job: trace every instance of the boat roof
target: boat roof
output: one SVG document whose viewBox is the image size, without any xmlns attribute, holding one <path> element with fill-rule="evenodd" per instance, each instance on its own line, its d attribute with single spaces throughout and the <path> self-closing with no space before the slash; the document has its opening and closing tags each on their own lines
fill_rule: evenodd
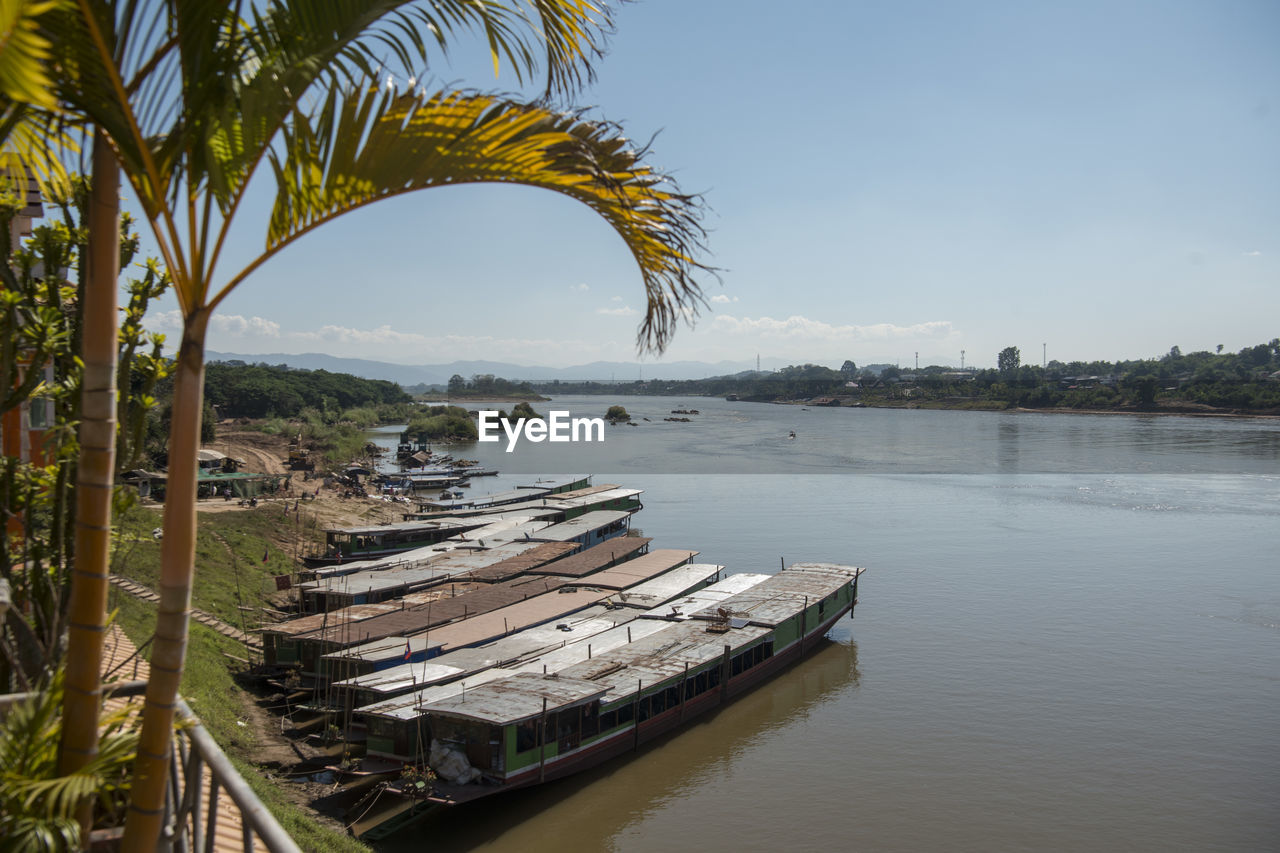
<svg viewBox="0 0 1280 853">
<path fill-rule="evenodd" d="M 571 520 L 548 526 L 537 532 L 537 538 L 552 541 L 567 541 L 606 527 L 629 518 L 632 513 L 627 511 L 591 511 L 583 514 Z"/>
<path fill-rule="evenodd" d="M 637 552 L 647 548 L 652 538 L 627 535 L 613 538 L 586 549 L 538 567 L 535 573 L 568 577 L 583 577 L 620 561 L 624 561 Z"/>
<path fill-rule="evenodd" d="M 454 575 L 460 575 L 496 565 L 541 548 L 544 543 L 521 540 L 497 543 L 489 547 L 480 547 L 476 543 L 464 542 L 453 542 L 443 543 L 431 549 L 430 566 L 449 569 Z"/>
<path fill-rule="evenodd" d="M 771 628 L 796 615 L 806 602 L 811 604 L 835 592 L 852 581 L 863 569 L 825 563 L 805 563 L 794 565 L 756 585 L 723 601 L 693 614 L 696 618 L 709 619 L 719 618 L 719 609 L 729 610 L 734 617 L 747 620 L 752 624 Z"/>
<path fill-rule="evenodd" d="M 313 614 L 284 622 L 264 625 L 261 633 L 297 636 L 324 629 L 333 629 L 367 620 L 400 610 L 402 605 L 398 602 L 350 605 L 330 612 Z"/>
<path fill-rule="evenodd" d="M 468 518 L 464 516 L 452 516 L 424 520 L 346 527 L 323 528 L 326 534 L 366 535 L 377 535 L 389 533 L 398 533 L 427 532 L 446 529 L 462 530 L 476 527 L 484 523 L 482 520 Z"/>
<path fill-rule="evenodd" d="M 448 538 L 452 541 L 474 541 L 478 542 L 513 541 L 526 538 L 552 524 L 544 518 L 535 518 L 527 514 L 517 514 L 488 520 L 483 525 L 464 530 Z"/>
<path fill-rule="evenodd" d="M 532 483 L 517 486 L 518 489 L 553 491 L 581 482 L 590 482 L 590 475 L 580 474 L 568 475 L 540 476 Z"/>
<path fill-rule="evenodd" d="M 437 648 L 439 643 L 429 642 L 427 637 L 391 636 L 321 656 L 326 660 L 356 660 L 376 662 L 403 655 L 407 645 L 413 655 L 431 648 Z"/>
<path fill-rule="evenodd" d="M 609 695 L 605 701 L 613 701 L 633 694 L 639 686 L 650 686 L 721 658 L 727 644 L 735 651 L 771 633 L 771 628 L 749 624 L 731 628 L 725 633 L 709 633 L 705 621 L 689 620 L 679 622 L 665 623 L 663 629 L 619 648 L 573 665 L 561 671 L 561 677 L 586 680 L 606 688 Z"/>
<path fill-rule="evenodd" d="M 586 497 L 614 489 L 619 488 L 618 484 L 599 484 L 559 493 L 554 496 L 556 499 L 565 500 L 569 500 L 577 498 Z"/>
<path fill-rule="evenodd" d="M 706 608 L 720 605 L 726 599 L 763 581 L 772 575 L 765 574 L 739 573 L 725 578 L 712 585 L 696 590 L 686 595 L 659 605 L 641 614 L 644 619 L 689 619 L 690 615 Z"/>
<path fill-rule="evenodd" d="M 700 552 L 687 550 L 669 549 L 658 549 L 615 566 L 579 579 L 580 585 L 609 590 L 622 590 L 647 581 L 691 560 Z"/>
<path fill-rule="evenodd" d="M 643 494 L 643 490 L 610 485 L 595 487 L 553 495 L 548 498 L 548 505 L 560 505 L 566 507 L 574 507 L 597 504 L 609 501 L 633 497 Z"/>
<path fill-rule="evenodd" d="M 599 605 L 560 620 L 572 629 L 565 633 L 550 625 L 540 626 L 488 644 L 446 654 L 435 660 L 468 669 L 465 675 L 356 709 L 356 714 L 410 720 L 422 714 L 420 707 L 460 693 L 463 689 L 504 678 L 515 672 L 557 672 L 575 664 L 665 629 L 668 625 L 662 621 L 633 619 L 635 611 L 618 608 L 609 610 Z M 610 619 L 622 619 L 619 623 L 600 631 L 595 630 Z M 558 646 L 553 642 L 558 634 L 563 638 Z"/>
<path fill-rule="evenodd" d="M 617 627 L 619 614 L 615 615 L 603 607 L 593 607 L 556 622 L 565 625 L 568 630 L 563 630 L 550 623 L 528 629 L 481 646 L 459 649 L 441 655 L 426 662 L 408 663 L 334 682 L 336 688 L 357 688 L 377 693 L 401 693 L 416 686 L 452 680 L 498 666 L 513 666 L 533 656 L 596 636 Z M 432 648 L 437 646 L 436 638 L 432 636 Z M 403 641 L 398 648 L 403 655 Z M 627 619 L 635 619 L 632 613 Z"/>
<path fill-rule="evenodd" d="M 452 499 L 425 500 L 420 503 L 443 509 L 458 509 L 500 506 L 507 503 L 523 502 L 549 494 L 550 490 L 546 488 L 524 487 L 519 487 L 509 490 L 483 495 Z"/>
<path fill-rule="evenodd" d="M 376 590 L 381 591 L 409 585 L 432 583 L 448 578 L 453 574 L 446 569 L 427 567 L 404 567 L 379 570 L 370 570 L 336 576 L 329 576 L 312 581 L 307 581 L 297 585 L 305 593 L 322 591 L 337 592 L 353 595 Z"/>
<path fill-rule="evenodd" d="M 540 595 L 442 627 L 432 632 L 433 639 L 440 640 L 446 649 L 477 645 L 569 614 L 601 601 L 612 593 L 602 589 L 560 589 Z"/>
<path fill-rule="evenodd" d="M 460 579 L 493 582 L 504 580 L 539 568 L 579 551 L 582 545 L 575 542 L 530 542 L 531 548 L 487 566 L 479 566 L 461 571 L 454 570 L 454 575 Z"/>
<path fill-rule="evenodd" d="M 616 649 L 663 630 L 664 623 L 654 620 L 643 620 L 635 619 L 588 637 L 580 637 L 558 648 L 548 650 L 536 657 L 507 666 L 499 667 L 498 671 L 515 672 L 558 672 L 572 665 Z"/>
<path fill-rule="evenodd" d="M 540 716 L 545 709 L 554 708 L 563 709 L 585 704 L 602 696 L 605 690 L 593 682 L 569 678 L 556 674 L 515 673 L 497 681 L 467 689 L 465 693 L 438 700 L 423 708 L 425 712 L 436 715 L 468 719 L 499 725 L 505 725 Z"/>
<path fill-rule="evenodd" d="M 707 584 L 718 576 L 723 566 L 711 564 L 688 564 L 679 566 L 654 578 L 635 585 L 619 592 L 612 600 L 624 606 L 647 610 L 692 590 L 696 587 Z"/>
<path fill-rule="evenodd" d="M 411 608 L 395 609 L 360 624 L 356 637 L 351 637 L 352 629 L 330 625 L 328 630 L 312 632 L 306 640 L 352 645 L 394 635 L 411 636 L 437 628 L 443 629 L 451 623 L 463 624 L 486 613 L 545 594 L 564 585 L 562 578 L 527 577 L 491 585 L 456 597 L 439 599 Z M 430 637 L 437 639 L 434 630 Z"/>
</svg>

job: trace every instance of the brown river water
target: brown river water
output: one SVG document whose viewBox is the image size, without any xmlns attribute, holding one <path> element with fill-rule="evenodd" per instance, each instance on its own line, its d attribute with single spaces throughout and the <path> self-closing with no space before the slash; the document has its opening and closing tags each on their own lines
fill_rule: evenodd
<svg viewBox="0 0 1280 853">
<path fill-rule="evenodd" d="M 621 401 L 639 426 L 609 428 L 602 444 L 475 444 L 452 452 L 502 468 L 502 476 L 475 481 L 470 490 L 495 491 L 546 474 L 575 473 L 645 489 L 644 507 L 633 522 L 660 547 L 690 547 L 732 571 L 773 571 L 780 561 L 827 560 L 866 566 L 855 617 L 842 620 L 812 655 L 735 703 L 650 746 L 571 779 L 501 796 L 427 820 L 378 845 L 386 851 L 919 850 L 1280 850 L 1280 422 L 1269 420 L 868 410 L 819 410 L 696 399 L 578 397 L 535 405 L 592 417 Z M 676 408 L 699 408 L 688 424 L 661 421 Z"/>
</svg>

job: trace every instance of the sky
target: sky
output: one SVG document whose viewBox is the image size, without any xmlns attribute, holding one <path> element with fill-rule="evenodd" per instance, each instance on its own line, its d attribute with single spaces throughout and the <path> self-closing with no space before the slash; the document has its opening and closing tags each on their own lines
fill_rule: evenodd
<svg viewBox="0 0 1280 853">
<path fill-rule="evenodd" d="M 1280 6 L 1272 0 L 1105 2 L 816 2 L 793 6 L 749 0 L 642 0 L 615 10 L 616 31 L 593 83 L 574 100 L 593 116 L 621 123 L 631 139 L 653 142 L 649 161 L 705 200 L 708 253 L 700 259 L 721 271 L 702 280 L 708 304 L 692 327 L 682 326 L 662 359 L 781 363 L 888 363 L 992 366 L 1003 347 L 1019 346 L 1024 361 L 1153 358 L 1170 350 L 1239 349 L 1280 336 Z M 562 367 L 597 361 L 633 361 L 644 298 L 640 274 L 620 239 L 590 210 L 547 190 L 494 186 L 435 189 L 380 203 L 324 226 L 263 266 L 222 305 L 212 324 L 209 349 L 247 354 L 318 352 L 412 365 L 478 359 Z M 427 70 L 429 83 L 514 92 L 515 79 L 494 76 L 483 50 L 466 44 Z M 225 270 L 259 252 L 269 194 L 256 193 L 230 247 Z M 169 298 L 151 311 L 148 327 L 176 333 L 176 304 Z"/>
</svg>

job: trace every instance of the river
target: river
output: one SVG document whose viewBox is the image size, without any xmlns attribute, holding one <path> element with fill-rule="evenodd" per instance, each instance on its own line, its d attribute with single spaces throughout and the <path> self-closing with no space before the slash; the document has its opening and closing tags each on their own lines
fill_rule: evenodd
<svg viewBox="0 0 1280 853">
<path fill-rule="evenodd" d="M 504 472 L 473 482 L 472 491 L 497 491 L 540 474 L 578 473 L 646 490 L 634 523 L 660 547 L 689 547 L 732 571 L 773 571 L 784 561 L 825 560 L 865 566 L 856 616 L 841 621 L 818 652 L 731 706 L 638 754 L 572 779 L 457 810 L 379 846 L 386 850 L 588 851 L 850 849 L 1275 850 L 1280 834 L 1280 420 L 808 408 L 693 398 L 566 397 L 534 406 L 594 417 L 616 402 L 626 406 L 638 426 L 608 426 L 603 443 L 480 443 L 452 449 Z M 693 409 L 689 424 L 665 422 L 673 409 Z"/>
</svg>

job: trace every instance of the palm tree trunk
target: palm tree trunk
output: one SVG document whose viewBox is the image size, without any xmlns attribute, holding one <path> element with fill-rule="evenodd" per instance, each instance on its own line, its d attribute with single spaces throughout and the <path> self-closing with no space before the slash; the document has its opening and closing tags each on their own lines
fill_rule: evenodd
<svg viewBox="0 0 1280 853">
<path fill-rule="evenodd" d="M 133 777 L 131 801 L 123 843 L 125 850 L 154 850 L 162 828 L 164 797 L 172 739 L 174 713 L 186 652 L 196 539 L 197 455 L 203 406 L 204 346 L 209 311 L 200 309 L 186 318 L 176 370 L 170 434 L 168 477 L 166 486 L 157 625 L 152 649 L 151 674 L 145 698 L 142 727 Z"/>
<path fill-rule="evenodd" d="M 116 436 L 117 280 L 119 269 L 119 171 L 114 155 L 101 130 L 94 137 L 88 218 L 87 277 L 83 309 L 83 374 L 80 435 L 80 455 L 77 478 L 75 551 L 69 607 L 69 638 L 59 772 L 70 774 L 89 762 L 97 753 L 101 684 L 100 668 L 106 617 Z M 87 797 L 79 814 L 86 848 L 93 800 Z"/>
</svg>

